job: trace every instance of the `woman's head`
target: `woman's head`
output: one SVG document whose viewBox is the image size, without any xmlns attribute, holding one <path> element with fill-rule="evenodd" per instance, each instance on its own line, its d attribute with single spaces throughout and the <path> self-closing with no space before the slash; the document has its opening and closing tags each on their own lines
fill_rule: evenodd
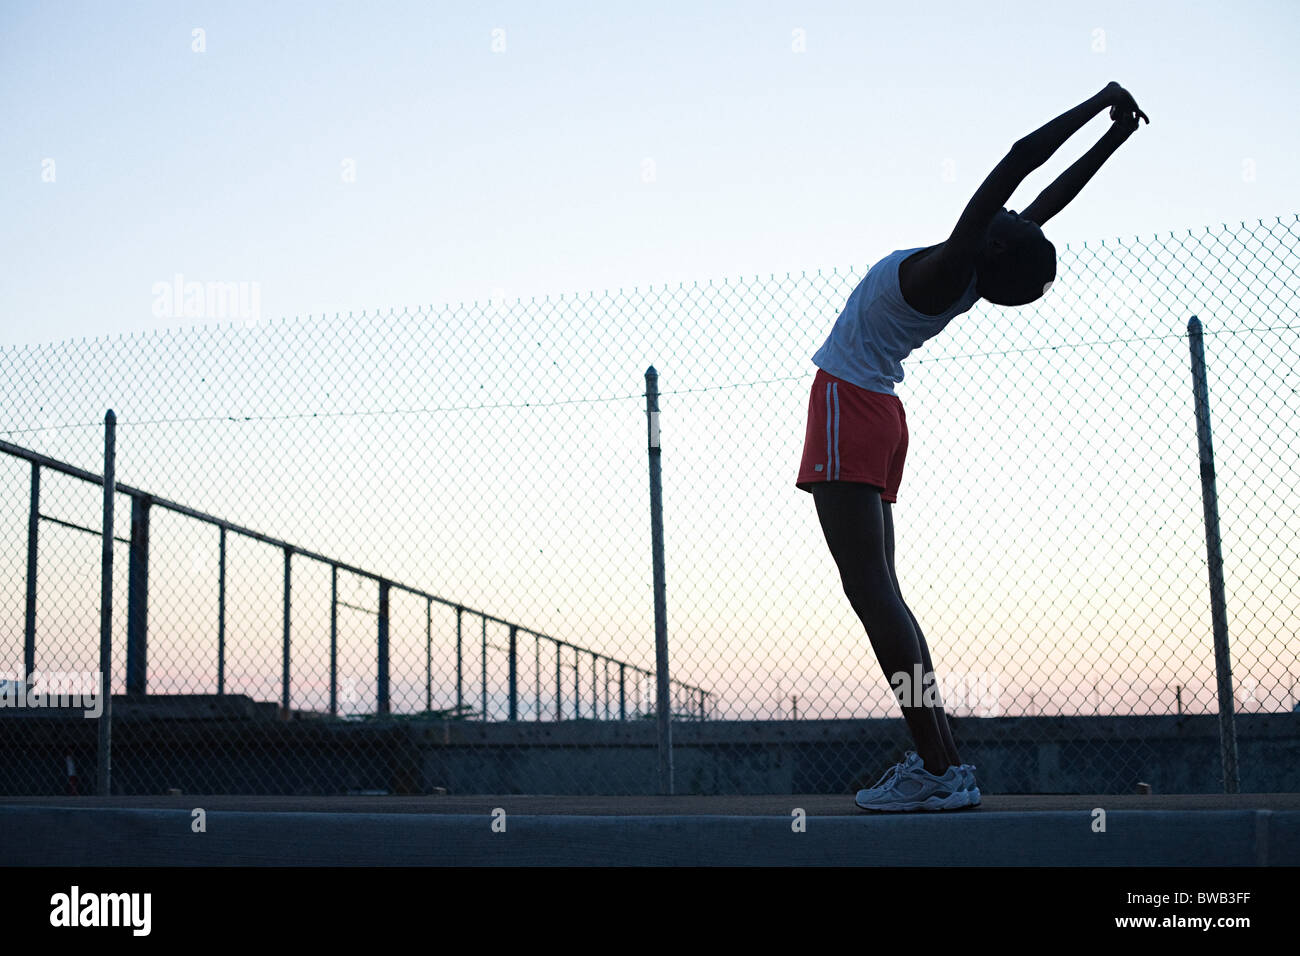
<svg viewBox="0 0 1300 956">
<path fill-rule="evenodd" d="M 1003 209 L 993 219 L 989 226 L 976 263 L 977 293 L 983 298 L 998 305 L 1015 306 L 1027 304 L 1040 298 L 1054 281 L 1056 272 L 1056 254 L 1054 245 L 1044 236 L 1038 224 L 1017 215 L 1015 211 Z"/>
</svg>

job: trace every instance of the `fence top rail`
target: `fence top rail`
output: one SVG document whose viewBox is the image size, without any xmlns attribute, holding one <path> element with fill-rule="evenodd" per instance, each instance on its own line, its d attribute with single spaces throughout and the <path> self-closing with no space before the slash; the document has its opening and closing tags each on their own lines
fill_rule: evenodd
<svg viewBox="0 0 1300 956">
<path fill-rule="evenodd" d="M 341 570 L 481 618 L 554 643 L 558 647 L 569 647 L 581 653 L 619 663 L 625 663 L 510 621 L 439 596 L 413 586 L 394 581 L 379 574 L 295 545 L 283 540 L 122 483 L 116 483 L 116 492 L 146 501 L 150 504 L 284 550 L 289 553 Z M 0 453 L 26 460 L 39 467 L 59 472 L 92 484 L 103 485 L 104 476 L 0 439 Z M 635 665 L 625 664 L 635 670 L 645 671 Z M 685 688 L 693 685 L 681 684 Z"/>
</svg>

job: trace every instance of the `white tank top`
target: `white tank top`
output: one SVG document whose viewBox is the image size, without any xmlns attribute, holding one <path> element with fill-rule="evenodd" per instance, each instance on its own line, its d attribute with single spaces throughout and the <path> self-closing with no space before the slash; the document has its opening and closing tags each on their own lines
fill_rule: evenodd
<svg viewBox="0 0 1300 956">
<path fill-rule="evenodd" d="M 967 289 L 947 311 L 933 317 L 918 311 L 904 301 L 899 282 L 899 265 L 911 255 L 927 246 L 893 251 L 873 265 L 853 292 L 825 342 L 813 357 L 813 363 L 831 375 L 868 390 L 894 395 L 894 385 L 905 378 L 901 362 L 914 350 L 943 330 L 954 317 L 969 310 L 980 297 L 975 291 L 976 279 L 973 275 Z"/>
</svg>

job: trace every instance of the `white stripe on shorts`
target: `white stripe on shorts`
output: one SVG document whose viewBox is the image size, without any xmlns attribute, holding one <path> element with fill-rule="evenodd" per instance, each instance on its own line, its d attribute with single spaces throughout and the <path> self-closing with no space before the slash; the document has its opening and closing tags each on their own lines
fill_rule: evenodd
<svg viewBox="0 0 1300 956">
<path fill-rule="evenodd" d="M 835 461 L 834 476 L 834 480 L 840 480 L 840 454 L 839 445 L 840 411 L 838 397 L 838 383 L 830 383 L 833 390 L 834 406 L 834 457 Z"/>
<path fill-rule="evenodd" d="M 827 480 L 831 480 L 833 472 L 834 454 L 834 447 L 832 442 L 833 430 L 832 407 L 832 393 L 833 383 L 828 383 L 826 387 L 826 435 L 827 461 L 825 471 Z"/>
</svg>

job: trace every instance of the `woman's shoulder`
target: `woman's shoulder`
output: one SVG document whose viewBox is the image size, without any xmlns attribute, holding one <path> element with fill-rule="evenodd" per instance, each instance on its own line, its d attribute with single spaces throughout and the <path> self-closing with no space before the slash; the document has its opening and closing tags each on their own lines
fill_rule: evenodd
<svg viewBox="0 0 1300 956">
<path fill-rule="evenodd" d="M 898 274 L 900 292 L 908 306 L 928 316 L 938 316 L 950 309 L 966 291 L 973 277 L 973 266 L 955 270 L 943 257 L 944 243 L 915 250 L 899 263 Z"/>
</svg>

